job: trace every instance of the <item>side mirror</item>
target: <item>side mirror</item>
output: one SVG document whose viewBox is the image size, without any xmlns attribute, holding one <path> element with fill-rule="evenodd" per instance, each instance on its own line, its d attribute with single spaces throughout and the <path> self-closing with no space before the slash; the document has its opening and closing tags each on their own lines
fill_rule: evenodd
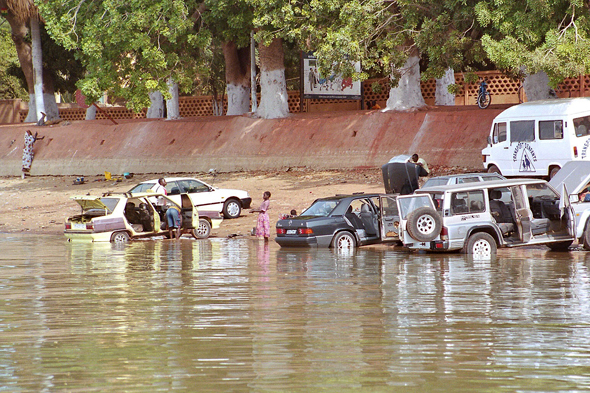
<svg viewBox="0 0 590 393">
<path fill-rule="evenodd" d="M 487 140 L 488 145 L 492 146 L 490 145 L 492 145 L 491 136 L 489 136 L 488 135 Z"/>
</svg>

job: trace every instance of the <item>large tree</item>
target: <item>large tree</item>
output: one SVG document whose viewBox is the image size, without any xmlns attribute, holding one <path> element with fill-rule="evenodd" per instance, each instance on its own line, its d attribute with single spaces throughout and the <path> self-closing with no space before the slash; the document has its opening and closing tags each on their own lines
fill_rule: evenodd
<svg viewBox="0 0 590 393">
<path fill-rule="evenodd" d="M 523 73 L 528 76 L 525 80 L 525 91 L 529 100 L 548 98 L 552 95 L 550 87 L 556 87 L 565 77 L 576 77 L 590 72 L 590 15 L 588 2 L 580 0 L 556 0 L 552 1 L 516 0 L 480 0 L 477 5 L 476 10 L 479 21 L 485 27 L 487 32 L 482 39 L 486 52 L 499 68 L 508 70 L 516 74 Z"/>
<path fill-rule="evenodd" d="M 18 77 L 16 76 L 14 71 L 20 68 L 16 51 L 13 43 L 11 39 L 11 35 L 10 30 L 7 25 L 0 26 L 0 99 L 27 99 L 26 83 L 22 84 Z"/>
<path fill-rule="evenodd" d="M 106 92 L 115 97 L 123 98 L 129 108 L 138 111 L 150 105 L 150 92 L 159 91 L 169 98 L 169 83 L 171 79 L 180 85 L 180 89 L 187 90 L 192 87 L 200 51 L 207 51 L 211 38 L 208 31 L 195 24 L 198 12 L 196 4 L 178 0 L 147 0 L 97 2 L 85 0 L 46 0 L 39 5 L 42 14 L 46 21 L 50 33 L 54 39 L 70 49 L 78 49 L 81 54 L 80 58 L 86 68 L 85 76 L 78 85 L 90 103 L 95 101 Z"/>
</svg>

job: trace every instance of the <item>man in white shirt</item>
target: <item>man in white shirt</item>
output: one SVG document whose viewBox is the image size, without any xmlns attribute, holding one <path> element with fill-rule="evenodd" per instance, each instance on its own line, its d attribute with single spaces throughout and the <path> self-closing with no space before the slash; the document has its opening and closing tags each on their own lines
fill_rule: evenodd
<svg viewBox="0 0 590 393">
<path fill-rule="evenodd" d="M 410 162 L 422 167 L 427 173 L 428 175 L 429 171 L 428 166 L 426 162 L 423 158 L 419 158 L 418 154 L 414 153 L 411 157 Z"/>
<path fill-rule="evenodd" d="M 166 180 L 164 178 L 160 178 L 158 181 L 158 182 L 152 189 L 153 192 L 155 193 L 167 195 L 167 192 L 165 187 L 167 184 Z"/>
</svg>

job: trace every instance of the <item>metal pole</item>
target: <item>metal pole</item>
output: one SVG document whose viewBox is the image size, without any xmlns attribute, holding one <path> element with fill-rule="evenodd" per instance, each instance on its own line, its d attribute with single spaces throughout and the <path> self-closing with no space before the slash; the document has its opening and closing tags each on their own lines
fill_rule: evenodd
<svg viewBox="0 0 590 393">
<path fill-rule="evenodd" d="M 251 51 L 250 55 L 251 59 L 251 112 L 257 112 L 256 79 L 256 71 L 255 50 L 255 46 L 254 33 L 255 32 L 251 31 Z"/>
</svg>

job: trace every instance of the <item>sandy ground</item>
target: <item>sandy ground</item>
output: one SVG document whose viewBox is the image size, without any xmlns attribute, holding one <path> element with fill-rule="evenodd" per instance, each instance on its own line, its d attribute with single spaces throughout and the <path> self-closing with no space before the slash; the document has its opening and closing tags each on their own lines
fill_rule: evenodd
<svg viewBox="0 0 590 393">
<path fill-rule="evenodd" d="M 159 177 L 159 175 L 147 174 L 116 182 L 104 180 L 104 176 L 85 177 L 86 183 L 79 185 L 74 185 L 75 176 L 35 176 L 24 179 L 13 177 L 0 178 L 0 233 L 31 233 L 62 234 L 64 229 L 64 220 L 69 216 L 80 213 L 79 205 L 69 198 L 75 195 L 100 195 L 108 191 L 120 192 L 127 191 L 139 182 Z M 259 172 L 220 173 L 214 176 L 208 173 L 182 174 L 182 176 L 195 177 L 217 187 L 247 190 L 253 199 L 252 206 L 257 207 L 262 201 L 262 193 L 267 190 L 272 192 L 270 216 L 272 233 L 279 214 L 289 213 L 292 208 L 300 212 L 307 207 L 317 198 L 338 194 L 384 192 L 380 168 L 339 171 L 317 171 L 293 168 L 285 171 Z M 219 229 L 213 230 L 212 235 L 216 237 L 239 236 L 250 236 L 250 232 L 256 223 L 257 215 L 242 210 L 242 215 L 236 219 L 224 220 Z M 430 168 L 433 175 L 464 171 L 467 168 Z"/>
</svg>

